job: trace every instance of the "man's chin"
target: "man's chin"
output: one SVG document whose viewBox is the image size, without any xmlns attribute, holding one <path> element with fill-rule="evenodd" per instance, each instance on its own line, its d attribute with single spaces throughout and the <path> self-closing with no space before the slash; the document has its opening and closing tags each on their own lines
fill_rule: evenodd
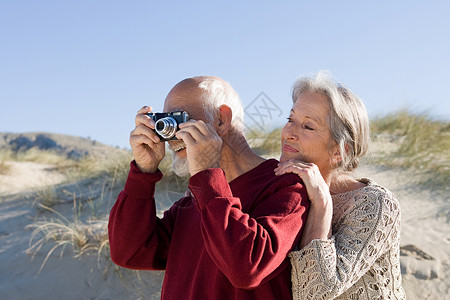
<svg viewBox="0 0 450 300">
<path fill-rule="evenodd" d="M 172 160 L 173 158 L 172 168 L 176 175 L 180 177 L 186 177 L 190 176 L 189 167 L 189 165 L 186 156 L 185 149 L 182 150 L 177 152 L 173 152 L 172 155 L 173 155 Z M 180 152 L 184 152 L 185 153 L 180 153 Z"/>
</svg>

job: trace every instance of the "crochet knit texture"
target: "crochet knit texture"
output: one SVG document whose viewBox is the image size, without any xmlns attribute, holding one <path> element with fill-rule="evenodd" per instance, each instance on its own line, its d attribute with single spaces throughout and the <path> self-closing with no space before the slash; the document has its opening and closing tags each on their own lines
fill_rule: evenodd
<svg viewBox="0 0 450 300">
<path fill-rule="evenodd" d="M 400 234 L 400 207 L 398 201 L 391 192 L 368 179 L 360 179 L 368 185 L 356 190 L 332 196 L 333 201 L 332 238 L 324 240 L 314 240 L 301 250 L 291 252 L 290 257 L 292 268 L 292 291 L 294 300 L 307 299 L 405 299 L 405 294 L 401 284 L 401 274 L 399 258 Z"/>
</svg>

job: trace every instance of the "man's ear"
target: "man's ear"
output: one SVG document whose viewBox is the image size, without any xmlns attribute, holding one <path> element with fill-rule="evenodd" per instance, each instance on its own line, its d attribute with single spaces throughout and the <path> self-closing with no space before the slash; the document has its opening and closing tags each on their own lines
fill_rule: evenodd
<svg viewBox="0 0 450 300">
<path fill-rule="evenodd" d="M 218 120 L 217 131 L 220 136 L 225 135 L 229 130 L 231 128 L 232 112 L 231 108 L 227 105 L 224 104 L 219 107 L 218 112 Z"/>
</svg>

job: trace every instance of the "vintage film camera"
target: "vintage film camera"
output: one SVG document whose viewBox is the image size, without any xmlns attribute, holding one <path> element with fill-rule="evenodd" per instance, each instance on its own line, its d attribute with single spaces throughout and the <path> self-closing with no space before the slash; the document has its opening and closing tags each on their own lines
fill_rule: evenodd
<svg viewBox="0 0 450 300">
<path fill-rule="evenodd" d="M 147 113 L 148 116 L 152 118 L 155 122 L 155 131 L 162 141 L 177 140 L 175 134 L 179 128 L 178 125 L 185 122 L 189 121 L 189 116 L 187 112 L 183 111 L 173 111 L 175 112 L 163 113 Z"/>
</svg>

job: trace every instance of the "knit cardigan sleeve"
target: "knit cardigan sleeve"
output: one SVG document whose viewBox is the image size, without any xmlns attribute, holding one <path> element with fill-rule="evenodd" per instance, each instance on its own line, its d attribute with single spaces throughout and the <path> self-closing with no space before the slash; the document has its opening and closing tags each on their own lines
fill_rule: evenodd
<svg viewBox="0 0 450 300">
<path fill-rule="evenodd" d="M 379 186 L 368 186 L 360 191 L 348 194 L 351 199 L 344 199 L 355 204 L 347 207 L 344 213 L 337 220 L 333 220 L 333 235 L 330 239 L 322 240 L 314 240 L 301 250 L 291 252 L 289 256 L 292 264 L 292 286 L 294 299 L 332 299 L 342 294 L 351 287 L 369 270 L 371 266 L 385 251 L 389 250 L 394 240 L 389 236 L 398 228 L 400 220 L 400 209 L 397 201 L 392 193 Z"/>
</svg>

